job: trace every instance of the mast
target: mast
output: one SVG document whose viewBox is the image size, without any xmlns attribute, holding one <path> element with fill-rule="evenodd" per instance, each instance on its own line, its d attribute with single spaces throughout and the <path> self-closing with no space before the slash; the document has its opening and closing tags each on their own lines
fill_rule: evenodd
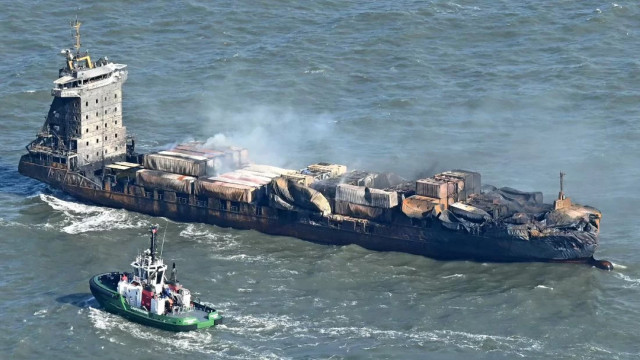
<svg viewBox="0 0 640 360">
<path fill-rule="evenodd" d="M 153 263 L 155 262 L 156 248 L 156 237 L 158 226 L 159 225 L 153 225 L 150 230 L 151 232 L 150 246 L 151 262 Z"/>
</svg>

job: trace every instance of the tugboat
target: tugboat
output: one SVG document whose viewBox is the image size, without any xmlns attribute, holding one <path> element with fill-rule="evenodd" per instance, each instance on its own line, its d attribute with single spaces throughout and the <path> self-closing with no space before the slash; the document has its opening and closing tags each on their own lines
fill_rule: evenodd
<svg viewBox="0 0 640 360">
<path fill-rule="evenodd" d="M 193 300 L 190 291 L 182 286 L 177 279 L 174 262 L 170 280 L 166 279 L 167 266 L 156 253 L 156 237 L 158 226 L 156 225 L 150 228 L 151 236 L 150 247 L 142 253 L 137 255 L 135 261 L 131 263 L 134 272 L 112 272 L 95 275 L 90 279 L 90 288 L 91 292 L 101 306 L 107 311 L 124 317 L 135 322 L 169 331 L 187 331 L 211 327 L 220 324 L 224 318 L 215 309 Z"/>
</svg>

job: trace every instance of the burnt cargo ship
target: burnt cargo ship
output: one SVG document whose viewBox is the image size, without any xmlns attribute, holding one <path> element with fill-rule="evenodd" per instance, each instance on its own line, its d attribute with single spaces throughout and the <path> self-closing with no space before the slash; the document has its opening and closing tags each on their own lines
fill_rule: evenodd
<svg viewBox="0 0 640 360">
<path fill-rule="evenodd" d="M 102 58 L 93 63 L 89 54 L 80 50 L 79 25 L 77 21 L 75 50 L 62 50 L 66 61 L 51 89 L 53 100 L 44 125 L 19 161 L 20 174 L 36 179 L 84 201 L 189 222 L 199 222 L 240 229 L 253 229 L 266 234 L 290 236 L 315 242 L 338 245 L 355 244 L 371 250 L 405 252 L 433 258 L 504 262 L 522 262 L 529 261 L 590 263 L 603 268 L 612 268 L 609 262 L 592 260 L 598 241 L 601 213 L 593 207 L 577 205 L 564 195 L 562 189 L 553 204 L 544 204 L 541 192 L 523 192 L 512 189 L 482 186 L 480 173 L 463 170 L 448 171 L 426 178 L 409 181 L 392 174 L 349 170 L 344 165 L 319 163 L 295 170 L 251 163 L 247 150 L 235 147 L 207 148 L 201 142 L 191 142 L 161 151 L 145 154 L 136 153 L 134 139 L 127 136 L 122 115 L 122 86 L 127 78 L 127 66 Z"/>
</svg>

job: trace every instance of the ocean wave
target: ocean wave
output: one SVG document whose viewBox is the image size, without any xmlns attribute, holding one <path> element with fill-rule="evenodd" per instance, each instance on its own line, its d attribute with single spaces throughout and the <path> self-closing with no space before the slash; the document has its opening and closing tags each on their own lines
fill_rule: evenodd
<svg viewBox="0 0 640 360">
<path fill-rule="evenodd" d="M 616 272 L 615 275 L 618 278 L 626 282 L 630 283 L 630 285 L 624 286 L 627 288 L 636 287 L 640 286 L 640 279 L 632 278 L 629 276 L 622 273 Z"/>
<path fill-rule="evenodd" d="M 463 274 L 451 274 L 453 275 L 442 276 L 441 278 L 445 279 L 454 278 L 463 278 L 466 276 Z"/>
<path fill-rule="evenodd" d="M 113 209 L 84 204 L 76 202 L 63 200 L 54 196 L 45 194 L 39 194 L 39 198 L 53 209 L 64 214 L 64 219 L 58 223 L 54 224 L 46 223 L 44 228 L 53 228 L 69 234 L 76 234 L 94 231 L 104 231 L 118 229 L 140 228 L 149 226 L 149 222 L 145 220 L 133 216 L 124 209 Z"/>
<path fill-rule="evenodd" d="M 223 339 L 218 334 L 226 331 L 227 327 L 223 325 L 218 325 L 213 329 L 207 330 L 173 333 L 157 330 L 128 320 L 100 309 L 89 308 L 88 317 L 100 338 L 105 339 L 110 342 L 125 346 L 134 344 L 138 346 L 142 344 L 150 353 L 161 352 L 171 355 L 176 354 L 184 355 L 189 353 L 208 354 L 220 354 L 226 358 L 245 359 L 265 358 L 270 359 L 281 359 L 282 356 L 269 351 L 265 351 L 261 346 L 252 347 L 239 341 Z M 122 333 L 128 334 L 123 338 Z"/>
<path fill-rule="evenodd" d="M 236 314 L 228 310 L 225 315 L 234 321 L 227 321 L 225 325 L 226 329 L 234 333 L 259 339 L 268 339 L 292 337 L 319 340 L 324 338 L 324 342 L 334 339 L 347 340 L 369 339 L 373 338 L 377 340 L 390 340 L 397 342 L 412 343 L 417 346 L 423 346 L 427 344 L 442 344 L 462 349 L 468 349 L 484 351 L 497 351 L 509 353 L 519 356 L 525 356 L 527 352 L 533 351 L 538 352 L 543 348 L 543 343 L 538 340 L 516 335 L 506 336 L 474 333 L 450 330 L 416 331 L 404 331 L 379 329 L 372 327 L 342 326 L 335 326 L 335 319 L 328 319 L 320 323 L 310 320 L 298 320 L 286 315 L 265 314 L 261 315 Z"/>
</svg>

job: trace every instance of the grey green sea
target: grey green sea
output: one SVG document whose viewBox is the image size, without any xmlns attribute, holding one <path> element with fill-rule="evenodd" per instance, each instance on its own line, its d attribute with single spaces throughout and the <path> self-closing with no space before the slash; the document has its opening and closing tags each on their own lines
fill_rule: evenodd
<svg viewBox="0 0 640 360">
<path fill-rule="evenodd" d="M 638 359 L 640 351 L 640 59 L 640 3 L 636 1 L 513 1 L 495 0 L 265 1 L 0 1 L 0 359 L 164 359 Z M 52 98 L 50 91 L 64 60 L 59 50 L 73 46 L 71 20 L 81 20 L 82 45 L 96 59 L 103 56 L 128 65 L 129 75 L 123 91 L 123 120 L 139 151 L 159 150 L 192 139 L 245 146 L 255 162 L 297 169 L 318 161 L 342 163 L 353 169 L 395 172 L 410 179 L 421 173 L 460 168 L 482 172 L 483 183 L 545 193 L 545 201 L 553 201 L 559 190 L 558 172 L 565 171 L 565 192 L 573 201 L 602 210 L 600 246 L 595 257 L 613 261 L 616 270 L 608 272 L 582 265 L 533 263 L 503 264 L 457 261 L 447 262 L 401 253 L 368 251 L 357 246 L 331 246 L 196 223 L 181 223 L 83 202 L 17 174 L 18 160 L 43 124 Z M 144 327 L 103 311 L 89 292 L 88 279 L 96 273 L 127 269 L 135 254 L 147 245 L 147 228 L 156 222 L 167 233 L 162 253 L 168 263 L 176 262 L 182 283 L 223 313 L 227 321 L 214 329 L 177 334 Z"/>
</svg>

